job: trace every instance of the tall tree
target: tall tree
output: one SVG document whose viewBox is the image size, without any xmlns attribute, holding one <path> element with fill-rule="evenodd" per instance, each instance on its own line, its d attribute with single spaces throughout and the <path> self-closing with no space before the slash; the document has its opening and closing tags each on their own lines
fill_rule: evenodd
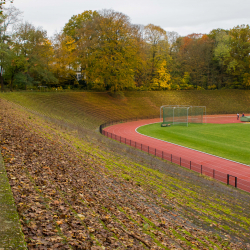
<svg viewBox="0 0 250 250">
<path fill-rule="evenodd" d="M 18 55 L 21 55 L 25 57 L 26 61 L 24 73 L 26 77 L 26 81 L 24 83 L 26 89 L 28 85 L 39 85 L 44 84 L 57 83 L 57 80 L 52 73 L 51 70 L 53 51 L 51 42 L 47 39 L 47 32 L 39 28 L 34 27 L 33 25 L 26 22 L 19 25 L 17 28 L 16 32 L 13 37 Z"/>
<path fill-rule="evenodd" d="M 146 43 L 147 47 L 148 60 L 149 68 L 149 78 L 151 83 L 153 83 L 153 79 L 155 76 L 157 71 L 161 65 L 162 61 L 164 61 L 164 60 L 168 62 L 171 58 L 169 54 L 169 45 L 166 33 L 166 31 L 159 26 L 156 26 L 152 24 L 150 24 L 144 27 L 144 39 Z"/>
<path fill-rule="evenodd" d="M 91 21 L 87 23 L 84 33 L 82 52 L 86 55 L 82 57 L 82 64 L 87 66 L 85 67 L 86 80 L 89 84 L 93 84 L 95 88 L 104 88 L 111 91 L 118 91 L 130 87 L 134 87 L 135 84 L 134 79 L 138 49 L 135 44 L 136 38 L 134 34 L 136 31 L 130 22 L 128 17 L 121 13 L 110 10 L 104 10 L 98 13 L 100 14 Z"/>
<path fill-rule="evenodd" d="M 230 30 L 229 32 L 230 38 L 231 36 L 230 43 L 230 48 L 231 46 L 230 54 L 230 58 L 228 64 L 228 70 L 232 75 L 234 78 L 234 83 L 242 85 L 242 87 L 247 88 L 249 88 L 250 72 L 250 67 L 249 69 L 250 61 L 250 29 L 249 25 L 240 25 L 242 26 L 237 26 Z"/>
<path fill-rule="evenodd" d="M 8 59 L 10 56 L 11 50 L 10 52 L 11 39 L 11 35 L 8 29 L 12 25 L 18 22 L 20 17 L 21 13 L 18 9 L 13 6 L 12 5 L 6 8 L 3 7 L 3 4 L 5 4 L 5 1 L 1 1 L 3 2 L 0 2 L 0 73 L 1 91 L 5 90 L 4 89 L 4 71 L 5 67 L 9 65 Z"/>
<path fill-rule="evenodd" d="M 210 71 L 210 66 L 213 54 L 212 53 L 212 45 L 213 41 L 207 36 L 202 34 L 192 34 L 187 36 L 180 39 L 179 48 L 177 59 L 179 62 L 179 69 L 182 73 L 183 77 L 188 74 L 190 77 L 190 81 L 194 86 L 196 88 L 207 88 L 209 82 L 211 70 Z"/>
<path fill-rule="evenodd" d="M 76 50 L 76 45 L 75 41 L 72 37 L 68 36 L 63 33 L 59 34 L 57 34 L 53 41 L 54 53 L 54 62 L 52 65 L 52 69 L 60 84 L 63 85 L 68 84 L 71 82 L 75 82 L 76 78 L 76 70 L 78 66 L 78 56 L 79 56 Z"/>
<path fill-rule="evenodd" d="M 214 51 L 213 49 L 214 59 L 216 63 L 217 61 L 217 65 L 215 65 L 219 71 L 214 74 L 217 74 L 216 81 L 217 88 L 219 89 L 226 86 L 230 80 L 230 79 L 227 73 L 228 63 L 230 59 L 230 53 L 231 49 L 230 42 L 231 37 L 230 36 L 226 30 L 218 29 L 210 32 L 209 36 L 213 39 L 214 39 Z"/>
<path fill-rule="evenodd" d="M 171 85 L 170 83 L 171 77 L 166 67 L 167 65 L 166 61 L 162 61 L 162 62 L 153 79 L 153 82 L 155 86 L 159 89 L 165 89 L 169 90 L 171 89 Z"/>
<path fill-rule="evenodd" d="M 77 15 L 73 15 L 70 20 L 66 23 L 63 29 L 63 33 L 67 36 L 71 37 L 76 41 L 78 41 L 80 39 L 81 33 L 78 31 L 83 28 L 86 22 L 89 21 L 93 20 L 95 17 L 99 16 L 99 13 L 97 11 L 93 11 L 89 10 L 88 11 L 84 11 L 83 13 Z"/>
</svg>

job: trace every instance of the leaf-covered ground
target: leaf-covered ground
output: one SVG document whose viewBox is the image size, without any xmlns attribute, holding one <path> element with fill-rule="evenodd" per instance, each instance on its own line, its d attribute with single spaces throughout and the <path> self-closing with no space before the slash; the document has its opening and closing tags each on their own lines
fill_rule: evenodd
<svg viewBox="0 0 250 250">
<path fill-rule="evenodd" d="M 91 138 L 91 134 L 80 134 L 75 131 L 62 130 L 57 126 L 44 121 L 40 118 L 23 111 L 0 99 L 1 104 L 0 115 L 0 124 L 1 130 L 0 144 L 7 172 L 27 244 L 28 249 L 204 249 L 250 249 L 250 214 L 249 207 L 250 195 L 205 178 L 176 166 L 164 164 L 167 168 L 161 168 L 161 161 L 138 152 L 138 161 L 129 158 L 130 151 L 125 145 L 121 146 L 114 142 L 109 142 L 98 137 Z M 146 165 L 142 157 L 147 160 L 151 159 L 151 167 Z"/>
</svg>

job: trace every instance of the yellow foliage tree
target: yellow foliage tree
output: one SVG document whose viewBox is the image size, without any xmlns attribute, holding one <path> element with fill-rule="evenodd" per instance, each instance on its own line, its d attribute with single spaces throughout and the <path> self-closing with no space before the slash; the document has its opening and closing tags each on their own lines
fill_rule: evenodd
<svg viewBox="0 0 250 250">
<path fill-rule="evenodd" d="M 62 83 L 69 80 L 75 80 L 76 71 L 77 67 L 76 57 L 75 53 L 76 49 L 76 45 L 75 41 L 72 37 L 62 34 L 58 34 L 55 40 L 54 41 L 54 56 L 53 71 L 59 80 L 60 83 Z"/>
<path fill-rule="evenodd" d="M 161 66 L 164 60 L 165 62 L 169 61 L 172 59 L 169 54 L 169 45 L 166 33 L 166 31 L 159 26 L 153 25 L 154 24 L 150 24 L 144 27 L 144 39 L 146 43 L 146 48 L 147 58 L 148 68 L 149 82 L 152 82 Z"/>
<path fill-rule="evenodd" d="M 153 79 L 153 85 L 154 87 L 158 87 L 160 89 L 165 89 L 169 90 L 171 89 L 171 85 L 170 83 L 171 77 L 169 72 L 168 74 L 167 67 L 167 63 L 164 59 L 161 64 L 159 68 L 156 72 L 156 76 Z"/>
<path fill-rule="evenodd" d="M 81 64 L 86 65 L 85 72 L 85 77 L 88 84 L 92 84 L 94 88 L 99 88 L 109 90 L 113 92 L 122 90 L 125 88 L 134 87 L 135 83 L 134 78 L 138 52 L 138 48 L 135 44 L 135 37 L 132 32 L 136 32 L 130 23 L 128 17 L 121 13 L 110 10 L 104 10 L 92 20 L 86 24 L 85 28 L 82 32 L 81 49 L 82 47 L 81 56 Z"/>
</svg>

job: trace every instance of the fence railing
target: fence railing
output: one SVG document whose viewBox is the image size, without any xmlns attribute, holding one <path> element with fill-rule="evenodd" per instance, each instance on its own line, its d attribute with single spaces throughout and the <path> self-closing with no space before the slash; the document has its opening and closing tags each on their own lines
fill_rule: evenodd
<svg viewBox="0 0 250 250">
<path fill-rule="evenodd" d="M 125 144 L 160 158 L 179 165 L 183 167 L 187 168 L 191 170 L 210 177 L 220 181 L 227 184 L 248 192 L 250 192 L 250 182 L 246 180 L 241 179 L 235 176 L 225 173 L 219 171 L 194 162 L 183 158 L 155 148 L 149 146 L 114 134 L 106 131 L 103 129 L 106 127 L 120 123 L 122 123 L 139 120 L 146 119 L 152 119 L 157 117 L 146 117 L 142 118 L 128 119 L 116 121 L 107 122 L 99 126 L 100 133 L 109 138 Z"/>
</svg>

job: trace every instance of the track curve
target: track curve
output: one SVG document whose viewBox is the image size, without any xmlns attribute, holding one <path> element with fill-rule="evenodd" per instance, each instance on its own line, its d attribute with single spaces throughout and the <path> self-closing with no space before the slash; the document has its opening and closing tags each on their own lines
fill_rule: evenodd
<svg viewBox="0 0 250 250">
<path fill-rule="evenodd" d="M 152 119 L 136 121 L 118 124 L 110 126 L 105 128 L 104 131 L 120 136 L 127 138 L 128 140 L 132 140 L 142 144 L 147 145 L 161 151 L 168 152 L 168 153 L 196 163 L 224 173 L 232 175 L 244 180 L 250 181 L 250 166 L 239 163 L 222 158 L 202 152 L 191 149 L 171 143 L 163 141 L 140 134 L 136 132 L 137 128 L 144 125 L 153 123 L 160 122 L 159 118 L 155 119 Z M 206 117 L 207 123 L 217 123 L 221 124 L 232 123 L 239 123 L 240 121 L 236 119 L 236 115 L 210 115 Z"/>
</svg>

